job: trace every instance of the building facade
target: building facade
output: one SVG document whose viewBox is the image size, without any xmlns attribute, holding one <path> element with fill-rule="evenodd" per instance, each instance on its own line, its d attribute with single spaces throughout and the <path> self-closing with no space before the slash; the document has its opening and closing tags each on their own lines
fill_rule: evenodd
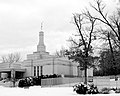
<svg viewBox="0 0 120 96">
<path fill-rule="evenodd" d="M 44 43 L 44 33 L 45 32 L 41 31 L 39 33 L 39 42 L 37 46 L 37 51 L 35 52 L 32 53 L 34 54 L 28 54 L 27 56 L 27 60 L 24 60 L 22 65 L 23 67 L 23 68 L 27 69 L 25 75 L 26 76 L 34 76 L 49 75 L 56 74 L 61 75 L 72 76 L 76 76 L 78 75 L 77 68 L 78 64 L 77 63 L 73 63 L 73 62 L 64 57 L 57 57 L 53 55 L 50 55 L 49 52 L 46 52 L 46 47 Z"/>
<path fill-rule="evenodd" d="M 11 77 L 13 72 L 15 76 L 16 77 L 21 76 L 25 77 L 32 76 L 51 75 L 55 74 L 67 76 L 82 76 L 84 75 L 84 71 L 81 71 L 79 67 L 78 68 L 79 64 L 74 62 L 73 63 L 70 59 L 69 61 L 68 58 L 64 57 L 57 57 L 53 55 L 50 55 L 49 52 L 46 51 L 46 47 L 44 43 L 44 33 L 45 32 L 41 31 L 39 33 L 39 42 L 37 46 L 37 51 L 27 55 L 27 59 L 22 62 L 18 64 L 17 63 L 11 64 L 11 66 L 8 65 L 10 64 L 5 64 L 1 63 L 0 66 L 0 72 L 3 73 L 11 74 Z M 93 76 L 93 69 L 88 69 L 88 76 Z M 14 71 L 14 72 L 11 71 L 15 70 Z M 21 74 L 23 75 L 20 75 Z"/>
</svg>

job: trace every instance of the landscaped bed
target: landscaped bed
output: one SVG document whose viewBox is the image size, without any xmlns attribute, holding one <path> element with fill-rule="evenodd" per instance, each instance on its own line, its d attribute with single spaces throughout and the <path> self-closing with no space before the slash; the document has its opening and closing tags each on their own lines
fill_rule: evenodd
<svg viewBox="0 0 120 96">
<path fill-rule="evenodd" d="M 103 88 L 100 90 L 96 87 L 98 86 L 96 86 L 92 83 L 85 84 L 82 82 L 73 86 L 73 91 L 74 91 L 78 94 L 107 94 L 120 93 L 120 88 L 106 88 L 108 87 Z"/>
</svg>

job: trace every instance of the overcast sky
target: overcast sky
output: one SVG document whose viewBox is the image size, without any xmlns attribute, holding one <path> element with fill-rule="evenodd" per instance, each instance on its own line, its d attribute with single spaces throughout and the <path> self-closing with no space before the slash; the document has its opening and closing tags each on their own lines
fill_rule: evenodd
<svg viewBox="0 0 120 96">
<path fill-rule="evenodd" d="M 71 22 L 72 14 L 80 12 L 84 8 L 89 6 L 89 2 L 93 0 L 0 0 L 0 56 L 6 54 L 14 52 L 20 52 L 22 55 L 24 59 L 28 53 L 31 53 L 36 51 L 39 38 L 38 39 L 40 28 L 41 22 L 43 22 L 43 28 L 45 36 L 45 43 L 48 52 L 53 53 L 61 48 L 61 46 L 67 46 L 67 41 L 69 37 L 72 33 L 76 31 L 74 26 Z M 115 0 L 103 0 L 108 3 L 109 6 L 113 6 L 113 2 L 117 1 Z"/>
</svg>

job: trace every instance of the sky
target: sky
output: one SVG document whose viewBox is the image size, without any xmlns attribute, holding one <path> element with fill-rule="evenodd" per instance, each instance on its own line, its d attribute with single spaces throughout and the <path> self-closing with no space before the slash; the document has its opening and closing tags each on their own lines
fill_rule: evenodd
<svg viewBox="0 0 120 96">
<path fill-rule="evenodd" d="M 43 29 L 45 36 L 45 43 L 48 53 L 49 51 L 51 55 L 52 54 L 57 50 L 58 50 L 63 46 L 65 47 L 69 45 L 67 39 L 68 41 L 69 37 L 73 35 L 76 30 L 75 26 L 71 23 L 72 19 L 73 13 L 77 13 L 81 12 L 84 8 L 89 6 L 89 2 L 93 1 L 91 0 L 0 0 L 0 56 L 6 55 L 7 54 L 16 52 L 21 53 L 23 59 L 25 59 L 27 54 L 30 54 L 36 51 L 39 38 L 39 33 L 41 29 L 41 22 L 43 22 Z M 111 7 L 118 1 L 116 0 L 102 0 L 104 1 Z"/>
</svg>

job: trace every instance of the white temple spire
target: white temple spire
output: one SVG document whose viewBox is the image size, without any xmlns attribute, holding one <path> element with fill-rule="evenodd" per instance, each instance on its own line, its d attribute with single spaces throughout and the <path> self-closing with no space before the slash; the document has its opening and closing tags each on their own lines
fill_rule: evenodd
<svg viewBox="0 0 120 96">
<path fill-rule="evenodd" d="M 39 33 L 39 42 L 37 47 L 37 51 L 44 52 L 46 51 L 46 48 L 44 44 L 44 32 L 42 31 L 43 25 L 41 22 L 41 31 Z"/>
</svg>

